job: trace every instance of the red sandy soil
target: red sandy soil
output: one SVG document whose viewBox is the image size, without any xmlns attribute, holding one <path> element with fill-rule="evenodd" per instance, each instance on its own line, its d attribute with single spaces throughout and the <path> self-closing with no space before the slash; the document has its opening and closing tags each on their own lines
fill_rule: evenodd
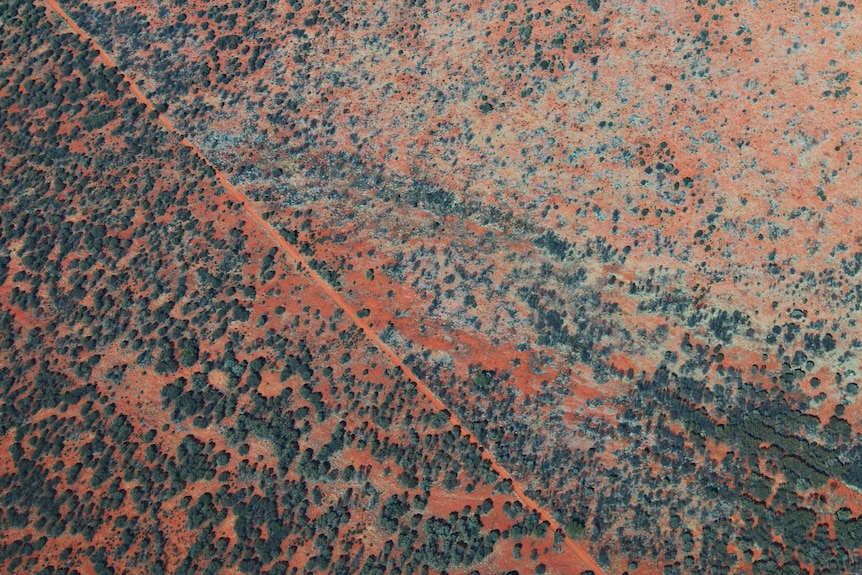
<svg viewBox="0 0 862 575">
<path fill-rule="evenodd" d="M 242 106 L 218 108 L 242 89 L 253 100 L 252 87 L 278 75 L 279 56 L 234 83 L 207 90 L 198 85 L 158 120 L 215 170 L 218 180 L 270 243 L 297 262 L 314 284 L 313 300 L 330 299 L 438 410 L 447 401 L 417 378 L 403 358 L 426 349 L 455 383 L 469 382 L 476 368 L 511 373 L 506 385 L 522 399 L 539 394 L 545 382 L 563 381 L 573 394 L 561 400 L 571 428 L 591 420 L 615 421 L 614 407 L 593 407 L 587 401 L 625 397 L 632 382 L 614 377 L 602 385 L 578 358 L 540 344 L 530 325 L 531 309 L 513 295 L 474 289 L 475 309 L 462 304 L 469 281 L 454 280 L 455 295 L 425 314 L 443 277 L 462 264 L 470 272 L 488 269 L 494 284 L 530 289 L 540 261 L 551 271 L 542 281 L 562 309 L 577 309 L 559 275 L 583 270 L 586 286 L 597 286 L 603 306 L 617 306 L 620 318 L 597 344 L 609 347 L 608 364 L 623 372 L 651 374 L 692 328 L 660 313 L 640 311 L 653 292 L 691 297 L 698 311 L 714 306 L 744 310 L 756 335 L 716 349 L 715 339 L 693 332 L 691 344 L 706 346 L 711 363 L 703 375 L 711 384 L 720 380 L 719 368 L 735 367 L 754 385 L 773 390 L 784 359 L 761 342 L 772 326 L 790 321 L 792 309 L 804 309 L 803 331 L 820 319 L 845 347 L 820 357 L 800 385 L 801 394 L 826 397 L 810 408 L 825 424 L 840 403 L 848 403 L 844 418 L 862 431 L 861 402 L 849 399 L 833 375 L 861 369 L 848 347 L 855 331 L 839 298 L 853 292 L 852 281 L 806 289 L 801 271 L 817 274 L 838 266 L 862 246 L 854 161 L 860 152 L 852 108 L 859 100 L 854 90 L 841 99 L 821 95 L 838 87 L 840 73 L 847 72 L 846 87 L 858 85 L 859 26 L 815 5 L 791 6 L 766 1 L 755 13 L 727 3 L 680 6 L 669 1 L 638 7 L 603 2 L 597 14 L 580 5 L 568 16 L 563 2 L 536 3 L 534 13 L 552 15 L 533 22 L 532 35 L 552 64 L 546 75 L 518 72 L 499 43 L 514 38 L 524 17 L 522 5 L 503 16 L 501 6 L 453 5 L 419 19 L 413 5 L 356 5 L 348 14 L 354 22 L 380 21 L 378 33 L 398 46 L 380 66 L 380 52 L 308 29 L 309 39 L 281 38 L 279 49 L 290 52 L 306 41 L 314 46 L 314 70 L 332 69 L 348 82 L 311 84 L 301 92 L 318 119 L 339 128 L 325 142 L 300 155 L 284 150 L 312 118 L 294 118 L 290 128 L 252 119 Z M 337 153 L 361 153 L 364 161 L 385 167 L 385 174 L 420 179 L 452 193 L 458 203 L 474 201 L 512 210 L 506 217 L 485 223 L 477 216 L 442 215 L 381 200 L 346 177 L 316 178 L 303 168 L 326 163 Z M 340 292 L 310 267 L 310 257 L 280 236 L 277 229 L 297 229 L 305 216 L 294 218 L 278 200 L 255 199 L 260 180 L 232 176 L 233 166 L 284 167 L 294 188 L 320 190 L 308 203 L 312 222 L 298 237 L 311 244 L 314 256 L 342 274 Z M 527 231 L 548 229 L 583 247 L 585 238 L 603 237 L 614 249 L 632 248 L 628 259 L 589 265 L 555 260 L 523 240 Z M 150 111 L 161 96 L 159 79 L 132 68 L 123 72 L 130 90 Z M 418 255 L 422 269 L 407 269 L 404 281 L 386 275 L 398 252 Z M 173 22 L 153 5 L 135 6 L 155 27 Z M 529 470 L 511 468 L 520 498 L 533 486 Z M 549 409 L 517 411 L 539 430 L 547 423 Z M 180 115 L 199 99 L 217 110 L 191 120 Z M 182 57 L 198 63 L 207 46 L 185 43 Z M 89 37 L 54 0 L 46 0 L 84 39 Z M 476 442 L 450 403 L 450 422 Z M 569 34 L 565 48 L 551 45 L 558 27 Z M 730 448 L 709 443 L 709 456 L 718 461 Z M 672 162 L 679 173 L 656 175 L 658 162 Z M 237 136 L 237 144 L 215 144 L 211 134 Z M 487 115 L 476 112 L 484 95 L 495 107 Z M 258 147 L 247 133 L 267 133 L 270 141 Z M 288 65 L 281 75 L 295 81 L 301 67 Z M 298 26 L 313 8 L 305 5 L 289 27 Z M 575 38 L 587 40 L 584 54 L 570 50 Z M 502 477 L 508 477 L 488 449 L 484 454 Z M 324 192 L 332 189 L 348 201 L 329 202 Z M 280 21 L 262 36 L 289 32 Z M 559 438 L 588 449 L 591 440 Z M 616 227 L 608 221 L 617 207 L 623 212 Z M 405 22 L 421 21 L 420 30 L 406 32 Z M 264 388 L 274 395 L 279 384 L 269 379 Z M 208 5 L 190 1 L 187 13 Z M 614 457 L 607 452 L 600 459 L 613 467 Z M 423 275 L 435 265 L 441 278 Z M 602 317 L 602 309 L 584 311 L 584 315 Z M 815 375 L 823 381 L 817 390 L 809 383 Z M 703 29 L 712 44 L 696 40 Z M 115 62 L 100 48 L 105 64 Z"/>
<path fill-rule="evenodd" d="M 202 159 L 214 170 L 220 183 L 236 201 L 244 207 L 248 216 L 263 229 L 271 241 L 296 261 L 322 291 L 362 330 L 366 337 L 387 355 L 393 364 L 403 372 L 431 402 L 435 408 L 449 413 L 450 423 L 483 452 L 483 456 L 491 462 L 492 468 L 504 479 L 512 479 L 511 475 L 496 462 L 491 454 L 482 449 L 475 437 L 461 422 L 412 371 L 400 358 L 391 347 L 385 344 L 367 322 L 358 317 L 356 310 L 313 269 L 295 247 L 282 238 L 278 232 L 259 214 L 251 208 L 251 201 L 232 185 L 225 174 L 207 161 L 188 139 L 181 135 L 167 117 L 163 114 L 159 114 L 159 122 L 171 133 L 175 134 L 182 139 L 182 143 Z M 44 0 L 52 10 L 58 13 L 81 38 L 93 43 L 106 65 L 112 68 L 117 67 L 112 58 L 85 32 L 75 23 L 55 0 Z M 523 489 L 513 479 L 512 484 L 513 491 L 524 503 L 529 510 L 538 512 L 544 521 L 549 521 L 551 532 L 561 528 L 555 519 L 524 493 Z M 567 548 L 589 569 L 597 573 L 605 573 L 578 543 L 566 537 Z M 150 110 L 155 110 L 155 106 L 128 77 L 124 75 L 131 93 Z"/>
<path fill-rule="evenodd" d="M 113 347 L 101 350 L 103 365 L 93 371 L 93 378 L 121 413 L 129 414 L 145 429 L 169 425 L 168 412 L 160 407 L 160 388 L 169 381 L 150 374 L 146 368 L 131 367 L 126 373 L 127 382 L 118 387 L 105 380 L 108 365 L 133 365 L 135 354 Z M 314 277 L 292 275 L 279 284 L 281 297 L 290 301 L 289 309 L 298 313 L 303 304 L 324 308 L 324 317 L 334 317 L 337 310 L 332 301 L 310 280 Z M 438 488 L 433 488 L 431 510 L 443 514 L 461 509 L 466 501 L 475 505 L 490 496 L 498 509 L 512 498 L 501 495 L 491 495 L 491 485 L 483 485 L 471 495 L 460 493 L 445 496 Z M 356 362 L 366 361 L 373 369 L 372 378 L 376 381 L 388 381 L 383 371 L 396 371 L 397 366 L 386 356 L 380 357 L 380 351 L 357 334 L 353 352 L 357 355 Z M 169 571 L 176 569 L 185 549 L 192 543 L 193 534 L 182 529 L 181 523 L 161 525 L 170 537 Z M 271 446 L 252 440 L 247 458 L 271 470 L 275 462 Z M 226 444 L 217 426 L 195 431 L 195 437 L 206 443 L 212 443 L 216 452 Z M 249 242 L 259 251 L 270 247 L 272 242 L 265 228 L 251 227 Z M 171 453 L 187 430 L 182 424 L 173 426 L 160 445 Z M 402 491 L 376 464 L 370 476 L 375 484 L 389 487 L 387 493 Z M 18 308 L 12 307 L 19 325 L 31 328 L 43 326 L 45 322 Z M 65 453 L 56 460 L 74 461 L 75 449 L 91 437 L 82 435 L 68 438 Z M 64 544 L 78 544 L 83 550 L 87 543 L 79 537 L 66 537 L 50 544 L 55 559 Z M 217 489 L 219 482 L 202 481 L 194 483 L 188 490 L 190 497 Z M 225 216 L 221 232 L 252 220 L 248 214 L 243 213 L 239 216 Z M 116 534 L 109 529 L 98 532 L 92 542 L 110 549 Z M 577 562 L 568 552 L 553 556 L 551 572 L 555 572 L 554 563 L 569 567 Z M 216 530 L 216 537 L 235 538 L 231 533 L 232 518 L 228 517 Z M 174 500 L 163 508 L 166 515 L 182 519 L 182 514 Z M 325 436 L 326 427 L 318 426 L 307 442 L 316 446 L 320 444 L 318 436 Z M 211 383 L 217 387 L 225 385 L 225 372 L 211 372 Z M 506 564 L 504 553 L 511 550 L 503 545 L 489 561 Z M 526 538 L 530 545 L 548 547 L 551 534 L 543 538 Z M 370 458 L 362 452 L 350 454 L 350 459 L 357 462 L 368 461 L 367 468 L 371 470 Z M 262 302 L 255 311 L 272 309 L 275 303 L 266 296 L 260 295 Z M 209 205 L 194 205 L 194 215 L 205 219 Z M 148 246 L 137 240 L 130 251 L 139 254 L 147 251 Z M 170 276 L 179 270 L 166 264 L 156 275 Z M 11 539 L 28 534 L 29 530 L 16 529 L 4 534 Z M 224 468 L 234 476 L 237 472 L 238 459 L 235 455 L 230 464 Z M 191 376 L 191 369 L 181 368 L 170 378 Z M 274 388 L 273 374 L 265 374 L 264 388 Z M 514 523 L 498 516 L 495 523 L 504 529 Z M 56 413 L 46 409 L 32 422 L 38 422 Z M 129 501 L 117 511 L 134 516 Z M 381 537 L 372 538 L 370 548 L 375 551 L 382 543 Z M 254 277 L 254 264 L 250 264 L 243 272 L 246 277 Z M 70 366 L 54 361 L 53 369 L 71 370 Z M 86 469 L 81 476 L 84 486 L 93 474 Z M 214 195 L 211 186 L 204 185 L 209 199 Z M 340 493 L 335 489 L 328 496 L 335 500 Z M 366 517 L 365 522 L 373 525 L 377 517 Z M 167 299 L 164 295 L 152 302 L 157 305 Z M 226 212 L 224 197 L 219 205 L 220 211 Z M 87 295 L 83 301 L 91 305 L 93 295 Z M 134 482 L 125 482 L 123 488 L 132 489 Z M 261 334 L 248 329 L 250 338 Z M 88 572 L 88 565 L 79 565 L 82 572 Z M 12 273 L 19 270 L 17 262 L 12 265 Z M 282 263 L 283 268 L 289 270 L 295 266 Z M 301 560 L 308 551 L 302 550 L 298 556 Z M 422 410 L 434 411 L 432 404 Z M 279 295 L 270 298 L 278 303 Z M 10 471 L 5 467 L 8 459 L 4 459 L 4 471 Z M 166 170 L 164 176 L 175 175 Z M 452 573 L 461 573 L 457 568 Z"/>
</svg>

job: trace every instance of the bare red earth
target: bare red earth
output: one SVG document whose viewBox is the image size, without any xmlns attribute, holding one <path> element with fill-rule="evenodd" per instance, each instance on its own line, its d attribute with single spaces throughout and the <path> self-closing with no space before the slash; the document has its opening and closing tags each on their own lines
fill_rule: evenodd
<svg viewBox="0 0 862 575">
<path fill-rule="evenodd" d="M 170 120 L 163 114 L 159 114 L 158 120 L 169 132 L 181 138 L 182 143 L 214 170 L 219 181 L 234 199 L 242 205 L 248 214 L 267 234 L 271 240 L 293 258 L 311 278 L 318 287 L 322 290 L 341 308 L 372 342 L 388 356 L 432 403 L 436 408 L 447 412 L 451 424 L 480 449 L 495 471 L 503 478 L 511 480 L 514 493 L 522 500 L 529 510 L 539 513 L 543 520 L 549 523 L 553 532 L 562 528 L 553 516 L 528 497 L 521 486 L 504 468 L 499 465 L 491 454 L 482 448 L 475 436 L 462 424 L 459 417 L 455 414 L 419 379 L 390 346 L 384 343 L 371 326 L 357 315 L 356 310 L 313 269 L 295 247 L 284 239 L 261 215 L 251 208 L 251 201 L 234 187 L 223 172 L 212 165 L 190 141 L 179 133 Z M 109 54 L 90 36 L 78 26 L 56 0 L 44 0 L 47 5 L 64 19 L 81 38 L 92 43 L 107 66 L 117 68 L 116 64 Z M 599 574 L 605 573 L 578 543 L 567 537 L 564 541 L 568 549 L 589 569 Z M 120 70 L 129 86 L 129 91 L 149 110 L 156 110 L 153 104 L 124 72 Z"/>
</svg>

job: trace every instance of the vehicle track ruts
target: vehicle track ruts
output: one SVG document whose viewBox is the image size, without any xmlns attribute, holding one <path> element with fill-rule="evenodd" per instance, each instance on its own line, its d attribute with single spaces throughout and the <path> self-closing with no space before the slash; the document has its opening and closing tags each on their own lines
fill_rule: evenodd
<svg viewBox="0 0 862 575">
<path fill-rule="evenodd" d="M 226 175 L 209 161 L 199 149 L 177 130 L 169 118 L 160 113 L 158 119 L 164 128 L 179 138 L 186 147 L 215 172 L 216 177 L 232 198 L 243 206 L 248 216 L 259 225 L 276 245 L 287 253 L 354 323 L 403 373 L 436 408 L 449 414 L 449 423 L 459 428 L 462 435 L 468 439 L 480 452 L 500 478 L 511 482 L 513 491 L 527 509 L 534 511 L 544 520 L 548 522 L 552 531 L 562 528 L 552 515 L 526 494 L 515 478 L 499 464 L 491 453 L 485 449 L 470 430 L 462 424 L 460 418 L 439 399 L 434 392 L 421 381 L 403 361 L 393 348 L 386 344 L 368 322 L 358 316 L 356 310 L 327 282 L 312 268 L 296 247 L 284 239 L 277 230 L 253 209 L 251 200 L 231 184 Z M 83 30 L 55 0 L 44 0 L 45 4 L 62 18 L 83 41 L 91 43 L 106 66 L 116 69 L 128 84 L 130 92 L 150 111 L 155 110 L 155 106 L 126 73 L 118 67 L 113 59 L 90 34 Z M 605 573 L 583 547 L 572 539 L 565 537 L 564 544 L 589 569 L 600 575 Z"/>
</svg>

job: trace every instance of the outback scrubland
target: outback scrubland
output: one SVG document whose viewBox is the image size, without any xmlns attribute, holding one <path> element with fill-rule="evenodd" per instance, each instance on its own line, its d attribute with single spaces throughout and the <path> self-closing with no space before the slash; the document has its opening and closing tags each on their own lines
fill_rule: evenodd
<svg viewBox="0 0 862 575">
<path fill-rule="evenodd" d="M 862 247 L 859 183 L 860 20 L 853 3 L 698 2 L 363 2 L 246 0 L 149 2 L 15 0 L 4 5 L 0 20 L 2 367 L 0 557 L 7 571 L 355 573 L 857 573 L 862 542 L 862 417 L 857 396 Z"/>
</svg>

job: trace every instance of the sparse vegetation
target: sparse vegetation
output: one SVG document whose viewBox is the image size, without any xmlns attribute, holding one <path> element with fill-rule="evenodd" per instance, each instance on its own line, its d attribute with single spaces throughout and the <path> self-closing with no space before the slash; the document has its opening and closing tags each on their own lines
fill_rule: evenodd
<svg viewBox="0 0 862 575">
<path fill-rule="evenodd" d="M 307 2 L 135 3 L 60 0 L 70 17 L 118 60 L 115 68 L 41 0 L 12 0 L 0 7 L 0 395 L 2 453 L 0 565 L 6 572 L 90 571 L 294 573 L 473 572 L 858 573 L 862 412 L 858 408 L 859 239 L 855 230 L 858 135 L 851 121 L 860 83 L 845 44 L 858 23 L 854 5 L 754 7 L 748 14 L 725 0 L 637 10 L 618 2 L 465 4 Z M 132 91 L 131 77 L 154 104 L 150 109 Z M 166 121 L 196 147 L 183 146 Z"/>
</svg>

